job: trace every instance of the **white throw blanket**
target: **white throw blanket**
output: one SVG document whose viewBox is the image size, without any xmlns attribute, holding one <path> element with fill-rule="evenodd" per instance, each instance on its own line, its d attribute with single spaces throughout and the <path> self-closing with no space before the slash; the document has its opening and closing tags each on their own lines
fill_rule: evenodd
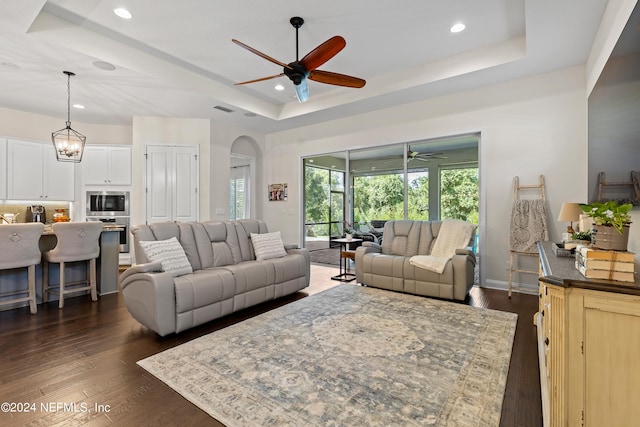
<svg viewBox="0 0 640 427">
<path fill-rule="evenodd" d="M 435 242 L 431 255 L 420 255 L 412 256 L 409 261 L 412 266 L 433 271 L 441 275 L 447 263 L 455 253 L 456 249 L 467 247 L 475 227 L 474 225 L 464 221 L 458 220 L 444 220 Z"/>
</svg>

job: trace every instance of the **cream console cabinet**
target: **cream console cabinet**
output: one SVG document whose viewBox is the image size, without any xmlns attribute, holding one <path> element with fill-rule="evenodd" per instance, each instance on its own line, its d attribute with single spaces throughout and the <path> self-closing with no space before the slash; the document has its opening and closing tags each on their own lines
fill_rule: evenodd
<svg viewBox="0 0 640 427">
<path fill-rule="evenodd" d="M 85 185 L 131 185 L 131 146 L 112 146 L 86 145 L 82 161 L 82 180 Z"/>
<path fill-rule="evenodd" d="M 538 244 L 540 256 L 539 310 L 534 319 L 538 329 L 539 358 L 544 421 L 545 426 L 586 426 L 590 427 L 611 426 L 636 426 L 640 421 L 640 296 L 640 283 L 637 279 L 634 284 L 603 280 L 587 279 L 574 268 L 572 258 L 557 257 L 552 250 L 553 243 L 543 242 Z"/>
<path fill-rule="evenodd" d="M 52 144 L 8 139 L 7 144 L 7 199 L 14 200 L 41 201 L 74 201 L 74 164 L 69 162 L 58 162 Z"/>
</svg>

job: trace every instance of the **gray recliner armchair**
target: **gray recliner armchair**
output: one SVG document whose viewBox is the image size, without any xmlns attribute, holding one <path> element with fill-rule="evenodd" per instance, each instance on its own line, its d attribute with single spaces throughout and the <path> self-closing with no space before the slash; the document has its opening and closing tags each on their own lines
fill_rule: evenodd
<svg viewBox="0 0 640 427">
<path fill-rule="evenodd" d="M 442 225 L 442 221 L 424 221 L 401 220 L 386 222 L 384 229 L 384 238 L 381 245 L 365 241 L 356 251 L 355 260 L 356 278 L 357 282 L 368 286 L 419 295 L 458 300 L 464 300 L 474 283 L 476 260 L 474 252 L 467 247 L 457 249 L 440 274 L 436 272 L 417 267 L 411 264 L 410 259 L 416 255 L 430 255 Z M 470 239 L 471 243 L 475 238 L 475 231 Z"/>
</svg>

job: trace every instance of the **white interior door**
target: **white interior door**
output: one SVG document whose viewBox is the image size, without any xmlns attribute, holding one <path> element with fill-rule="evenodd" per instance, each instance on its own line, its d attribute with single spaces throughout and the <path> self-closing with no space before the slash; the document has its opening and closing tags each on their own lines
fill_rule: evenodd
<svg viewBox="0 0 640 427">
<path fill-rule="evenodd" d="M 198 220 L 198 176 L 197 147 L 189 146 L 177 146 L 173 148 L 172 159 L 173 163 L 172 170 L 173 175 L 172 190 L 172 220 L 182 222 Z"/>
<path fill-rule="evenodd" d="M 150 223 L 170 221 L 197 221 L 199 206 L 199 189 L 198 146 L 188 146 L 148 145 L 146 149 L 145 173 L 146 183 L 146 222 Z"/>
</svg>

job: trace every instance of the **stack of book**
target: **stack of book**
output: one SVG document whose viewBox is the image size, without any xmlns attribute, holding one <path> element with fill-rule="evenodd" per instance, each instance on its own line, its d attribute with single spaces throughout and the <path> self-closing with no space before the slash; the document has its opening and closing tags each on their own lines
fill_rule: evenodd
<svg viewBox="0 0 640 427">
<path fill-rule="evenodd" d="M 588 278 L 593 278 L 629 282 L 634 282 L 634 258 L 635 254 L 632 252 L 612 251 L 596 249 L 586 246 L 578 245 L 576 249 L 576 258 L 575 265 L 581 274 Z"/>
</svg>

